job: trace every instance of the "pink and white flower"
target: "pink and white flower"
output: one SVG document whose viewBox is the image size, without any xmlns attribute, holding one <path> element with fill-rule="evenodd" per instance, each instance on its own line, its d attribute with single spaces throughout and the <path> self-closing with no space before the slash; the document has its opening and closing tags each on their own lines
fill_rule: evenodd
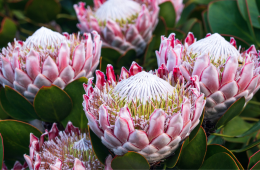
<svg viewBox="0 0 260 170">
<path fill-rule="evenodd" d="M 81 131 L 78 128 L 73 126 L 72 122 L 68 122 L 65 131 L 59 131 L 55 122 L 49 132 L 46 130 L 44 134 L 39 138 L 30 133 L 30 144 L 29 155 L 24 154 L 24 157 L 27 163 L 30 170 L 50 169 L 53 170 L 64 170 L 68 169 L 79 170 L 90 170 L 94 169 L 96 170 L 104 168 L 104 164 L 103 166 L 96 157 L 92 148 L 91 142 L 89 138 L 88 134 L 79 132 Z M 112 170 L 110 165 L 112 160 L 111 154 L 107 159 L 108 166 L 105 166 L 106 170 Z M 48 140 L 44 142 L 44 138 L 48 135 Z"/>
<path fill-rule="evenodd" d="M 38 30 L 24 42 L 15 40 L 13 44 L 9 43 L 7 47 L 2 49 L 0 64 L 0 82 L 3 86 L 7 85 L 12 87 L 26 97 L 28 100 L 33 101 L 34 98 L 39 89 L 43 86 L 48 86 L 55 85 L 63 89 L 67 84 L 80 77 L 91 77 L 94 70 L 95 70 L 99 63 L 100 54 L 102 42 L 97 32 L 93 31 L 92 35 L 88 33 L 84 33 L 82 37 L 75 35 L 70 35 L 66 33 L 62 35 L 49 29 L 43 27 Z"/>
<path fill-rule="evenodd" d="M 158 21 L 159 8 L 156 0 L 94 0 L 94 6 L 92 9 L 89 5 L 86 9 L 85 7 L 85 3 L 81 2 L 77 5 L 75 3 L 74 7 L 79 21 L 78 28 L 83 32 L 90 32 L 96 30 L 101 36 L 103 42 L 103 46 L 115 48 L 117 50 L 122 54 L 126 51 L 130 49 L 134 49 L 138 55 L 142 53 L 146 47 L 152 36 L 152 33 L 156 26 Z"/>
<path fill-rule="evenodd" d="M 111 150 L 117 155 L 122 155 L 130 151 L 134 151 L 143 155 L 150 163 L 158 161 L 172 154 L 177 149 L 180 144 L 190 133 L 197 125 L 205 104 L 204 95 L 200 93 L 196 75 L 185 85 L 182 83 L 177 83 L 176 86 L 172 86 L 172 80 L 171 75 L 160 70 L 145 72 L 137 63 L 133 62 L 129 71 L 123 67 L 117 81 L 112 65 L 108 65 L 106 71 L 106 79 L 104 73 L 98 70 L 96 72 L 96 83 L 94 89 L 92 86 L 92 78 L 90 78 L 88 84 L 84 86 L 86 92 L 83 104 L 85 112 L 89 122 L 89 126 L 97 136 L 101 138 L 103 144 Z"/>
<path fill-rule="evenodd" d="M 216 33 L 214 34 L 207 34 L 206 38 L 196 41 L 193 34 L 189 33 L 185 41 L 184 45 L 179 45 L 179 41 L 174 39 L 174 34 L 169 36 L 169 38 L 163 37 L 162 40 L 159 52 L 156 52 L 157 56 L 158 66 L 167 65 L 167 70 L 171 71 L 174 69 L 180 70 L 180 76 L 185 78 L 188 82 L 192 76 L 198 76 L 201 91 L 206 95 L 206 107 L 205 119 L 214 122 L 219 119 L 232 104 L 240 97 L 245 97 L 247 103 L 260 88 L 259 72 L 260 74 L 259 56 L 254 46 L 253 45 L 247 50 L 241 53 L 236 48 L 236 43 L 234 38 L 231 38 L 230 42 L 227 42 L 223 37 Z"/>
</svg>

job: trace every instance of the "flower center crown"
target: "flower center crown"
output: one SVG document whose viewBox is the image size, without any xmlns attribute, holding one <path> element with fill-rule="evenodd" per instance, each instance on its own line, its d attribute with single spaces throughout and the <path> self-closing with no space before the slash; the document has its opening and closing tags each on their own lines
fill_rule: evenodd
<svg viewBox="0 0 260 170">
<path fill-rule="evenodd" d="M 101 22 L 105 22 L 109 19 L 113 20 L 113 21 L 126 23 L 127 21 L 129 22 L 137 17 L 138 14 L 141 10 L 141 5 L 136 2 L 132 0 L 108 0 L 100 6 L 100 7 L 95 13 L 95 17 Z"/>
<path fill-rule="evenodd" d="M 239 60 L 240 56 L 239 51 L 231 44 L 227 41 L 220 35 L 219 36 L 218 32 L 196 42 L 189 46 L 187 50 L 188 52 L 192 52 L 193 54 L 197 53 L 198 55 L 208 53 L 213 61 L 216 62 L 220 61 L 219 60 L 223 61 L 223 62 L 227 60 L 227 59 L 230 55 L 235 56 L 237 56 Z"/>
<path fill-rule="evenodd" d="M 172 86 L 166 81 L 153 74 L 143 71 L 133 76 L 118 83 L 114 89 L 113 88 L 113 93 L 116 95 L 120 96 L 121 100 L 125 99 L 129 102 L 133 101 L 137 101 L 137 100 L 143 103 L 146 103 L 147 101 L 154 100 L 161 101 L 161 99 L 166 99 L 168 95 L 169 96 L 172 96 L 175 92 L 175 88 Z"/>
<path fill-rule="evenodd" d="M 55 32 L 47 28 L 43 27 L 39 28 L 34 34 L 26 39 L 25 43 L 25 47 L 27 48 L 40 47 L 44 49 L 52 47 L 60 46 L 61 43 L 65 41 L 66 41 L 66 37 L 61 34 L 57 32 Z"/>
</svg>

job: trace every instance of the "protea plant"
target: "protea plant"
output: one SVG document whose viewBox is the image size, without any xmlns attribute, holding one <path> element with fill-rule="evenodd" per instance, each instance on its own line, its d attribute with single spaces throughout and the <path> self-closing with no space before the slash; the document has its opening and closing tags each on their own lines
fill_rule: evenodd
<svg viewBox="0 0 260 170">
<path fill-rule="evenodd" d="M 41 135 L 40 139 L 39 139 L 31 133 L 30 136 L 30 154 L 29 156 L 25 154 L 24 157 L 27 163 L 30 170 L 38 170 L 42 169 L 61 170 L 70 169 L 77 170 L 81 170 L 103 169 L 104 167 L 95 156 L 88 134 L 79 132 L 81 131 L 78 128 L 73 126 L 72 122 L 68 122 L 65 131 L 59 131 L 55 122 L 49 132 L 46 130 L 44 134 Z M 112 156 L 108 156 L 106 160 L 108 166 L 105 167 L 106 170 L 112 170 L 110 164 L 112 160 Z M 48 136 L 48 140 L 44 141 L 45 136 Z"/>
<path fill-rule="evenodd" d="M 2 49 L 0 65 L 1 72 L 0 73 L 0 82 L 3 86 L 7 85 L 14 88 L 23 95 L 30 101 L 33 101 L 36 94 L 42 86 L 48 86 L 55 85 L 63 89 L 67 84 L 80 77 L 91 77 L 93 72 L 99 63 L 100 54 L 102 42 L 97 32 L 93 30 L 92 35 L 89 33 L 84 33 L 83 36 L 64 33 L 64 35 L 43 27 L 38 30 L 24 42 L 14 40 L 14 42 L 8 44 L 8 47 Z"/>
<path fill-rule="evenodd" d="M 159 8 L 157 4 L 157 0 L 94 0 L 94 6 L 93 8 L 89 6 L 85 9 L 85 3 L 81 2 L 77 5 L 75 3 L 74 7 L 79 21 L 78 28 L 83 32 L 89 32 L 95 30 L 100 34 L 103 41 L 103 46 L 112 47 L 119 51 L 122 55 L 126 51 L 130 49 L 134 49 L 138 55 L 142 53 L 152 36 L 152 32 L 155 28 L 157 24 L 158 20 L 158 16 Z"/>
<path fill-rule="evenodd" d="M 196 41 L 192 33 L 189 33 L 185 41 L 184 45 L 179 45 L 179 41 L 176 41 L 173 34 L 167 38 L 163 37 L 159 52 L 156 52 L 158 64 L 160 67 L 162 64 L 167 66 L 167 70 L 177 73 L 182 76 L 189 82 L 191 76 L 197 75 L 199 79 L 200 88 L 207 98 L 205 107 L 206 111 L 205 115 L 205 119 L 214 122 L 219 119 L 232 104 L 240 97 L 245 97 L 247 103 L 258 90 L 260 86 L 259 77 L 259 56 L 253 44 L 248 50 L 241 53 L 237 48 L 235 39 L 231 38 L 230 42 L 226 41 L 222 36 L 216 33 L 212 35 L 211 34 L 207 34 L 206 38 Z"/>
<path fill-rule="evenodd" d="M 89 122 L 89 126 L 97 136 L 101 138 L 103 144 L 113 151 L 117 155 L 122 155 L 129 151 L 134 151 L 139 153 L 145 157 L 150 163 L 158 161 L 172 154 L 182 141 L 186 138 L 199 122 L 205 102 L 203 94 L 200 93 L 196 76 L 189 83 L 185 85 L 179 81 L 176 86 L 172 86 L 172 76 L 167 74 L 163 79 L 159 77 L 159 71 L 155 71 L 145 72 L 137 63 L 133 62 L 129 70 L 122 68 L 120 76 L 116 79 L 112 65 L 108 65 L 106 71 L 106 80 L 104 73 L 98 70 L 96 72 L 96 83 L 94 89 L 92 86 L 92 79 L 90 78 L 88 84 L 84 86 L 86 92 L 83 104 L 85 112 Z"/>
</svg>

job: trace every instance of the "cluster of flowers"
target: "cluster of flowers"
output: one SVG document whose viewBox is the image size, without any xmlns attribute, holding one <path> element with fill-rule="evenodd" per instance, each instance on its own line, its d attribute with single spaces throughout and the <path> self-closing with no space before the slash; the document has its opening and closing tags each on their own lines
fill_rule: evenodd
<svg viewBox="0 0 260 170">
<path fill-rule="evenodd" d="M 133 48 L 138 53 L 142 53 L 147 44 L 158 21 L 158 2 L 153 0 L 94 0 L 95 7 L 85 9 L 84 2 L 74 6 L 80 22 L 77 26 L 84 32 L 93 32 L 80 35 L 59 34 L 46 28 L 41 28 L 24 42 L 16 40 L 6 48 L 2 49 L 0 65 L 0 84 L 12 87 L 26 97 L 29 101 L 33 101 L 36 94 L 42 86 L 49 86 L 53 84 L 63 89 L 67 84 L 80 77 L 88 77 L 88 83 L 83 85 L 85 92 L 83 105 L 91 130 L 101 139 L 102 143 L 116 155 L 122 155 L 130 151 L 135 151 L 142 155 L 152 164 L 171 155 L 198 124 L 205 105 L 205 119 L 214 122 L 220 118 L 227 109 L 231 105 L 240 97 L 244 97 L 248 102 L 260 87 L 258 54 L 254 46 L 242 52 L 236 46 L 236 42 L 233 38 L 228 42 L 218 34 L 208 34 L 204 39 L 197 41 L 192 33 L 188 34 L 183 44 L 175 38 L 175 34 L 171 34 L 168 38 L 162 36 L 160 48 L 157 52 L 158 70 L 146 71 L 134 61 L 129 70 L 123 67 L 119 76 L 115 76 L 112 64 L 107 66 L 106 73 L 96 70 L 96 82 L 94 88 L 92 75 L 99 62 L 102 40 L 104 46 L 111 46 L 123 53 L 128 49 Z M 59 131 L 55 123 L 50 131 L 46 131 L 39 139 L 32 134 L 30 136 L 30 155 L 23 155 L 27 163 L 23 167 L 19 162 L 14 165 L 22 169 L 28 166 L 31 169 L 103 169 L 111 169 L 112 156 L 107 157 L 107 166 L 102 165 L 94 154 L 88 134 L 81 133 L 70 121 L 64 131 Z M 48 140 L 43 140 L 47 134 Z"/>
</svg>

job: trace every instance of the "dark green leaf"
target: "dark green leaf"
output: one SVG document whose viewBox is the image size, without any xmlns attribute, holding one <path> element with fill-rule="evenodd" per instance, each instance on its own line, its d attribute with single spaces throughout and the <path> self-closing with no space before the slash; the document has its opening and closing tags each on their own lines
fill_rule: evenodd
<svg viewBox="0 0 260 170">
<path fill-rule="evenodd" d="M 8 86 L 5 86 L 5 94 L 7 99 L 10 104 L 21 112 L 28 116 L 28 118 L 35 119 L 39 119 L 39 117 L 36 113 L 34 109 L 32 104 L 23 96 L 18 92 L 12 88 Z"/>
<path fill-rule="evenodd" d="M 182 30 L 186 33 L 188 33 L 196 22 L 197 22 L 197 19 L 196 18 L 192 18 L 188 20 L 188 22 L 187 20 L 183 26 Z"/>
<path fill-rule="evenodd" d="M 202 164 L 203 163 L 206 152 L 207 144 L 207 138 L 205 132 L 202 127 L 201 127 L 198 133 L 197 134 L 183 150 L 181 153 L 180 158 L 178 162 L 178 168 L 185 169 L 198 169 Z"/>
<path fill-rule="evenodd" d="M 0 119 L 3 119 L 1 120 L 6 119 L 10 117 L 3 108 L 2 104 L 1 103 L 1 94 L 2 92 L 5 93 L 4 91 L 5 91 L 3 87 L 1 87 L 0 92 Z"/>
<path fill-rule="evenodd" d="M 1 24 L 0 35 L 0 47 L 6 46 L 8 42 L 13 42 L 14 37 L 15 39 L 16 30 L 17 32 L 16 24 L 10 19 L 6 17 L 2 20 Z"/>
<path fill-rule="evenodd" d="M 240 149 L 235 150 L 231 150 L 231 152 L 237 153 L 247 151 L 247 150 L 252 148 L 260 144 L 260 139 L 256 141 L 248 145 L 247 145 L 244 147 Z"/>
<path fill-rule="evenodd" d="M 127 68 L 127 69 L 130 68 L 131 65 L 133 60 L 136 58 L 136 53 L 134 49 L 131 49 L 125 52 L 125 53 L 121 55 L 117 63 L 118 68 L 122 69 L 120 68 L 123 67 L 123 66 Z"/>
<path fill-rule="evenodd" d="M 241 113 L 240 116 L 247 117 L 256 117 L 260 116 L 260 102 L 258 102 L 254 97 L 253 99 L 249 101 Z"/>
<path fill-rule="evenodd" d="M 119 53 L 120 52 L 112 48 L 107 47 L 103 47 L 101 50 L 102 60 L 101 67 L 101 71 L 106 72 L 107 63 L 108 64 L 112 64 L 114 67 L 116 64 L 116 63 L 120 57 L 122 55 Z"/>
<path fill-rule="evenodd" d="M 62 121 L 63 126 L 66 127 L 66 126 L 69 120 L 70 121 L 72 122 L 74 126 L 78 127 L 81 131 L 85 131 L 87 129 L 88 125 L 88 121 L 82 106 L 83 100 L 83 94 L 85 94 L 84 88 L 83 87 L 83 83 L 87 83 L 88 82 L 87 78 L 83 77 L 76 80 L 75 80 L 66 86 L 64 90 L 70 97 L 72 99 L 73 105 L 72 109 L 69 115 L 63 120 Z"/>
<path fill-rule="evenodd" d="M 30 133 L 33 133 L 35 136 L 40 137 L 41 133 L 39 130 L 29 124 L 20 121 L 12 120 L 3 120 L 1 121 L 0 122 L 0 132 L 2 136 L 4 145 L 4 154 L 5 160 L 13 161 L 14 162 L 17 160 L 21 161 L 19 162 L 24 162 L 23 154 L 29 154 L 29 145 Z"/>
<path fill-rule="evenodd" d="M 215 154 L 206 160 L 203 164 L 200 169 L 239 169 L 239 168 L 236 164 L 235 162 L 229 154 L 222 152 L 223 153 L 219 153 Z"/>
<path fill-rule="evenodd" d="M 144 62 L 143 66 L 145 70 L 152 70 L 158 68 L 157 63 L 157 59 L 156 59 L 154 47 L 156 42 L 156 36 L 153 36 L 152 39 L 148 45 L 143 59 L 143 64 Z"/>
<path fill-rule="evenodd" d="M 259 130 L 260 128 L 260 121 L 258 121 L 258 122 L 254 124 L 251 128 L 242 134 L 235 137 L 242 137 L 247 136 Z"/>
<path fill-rule="evenodd" d="M 119 169 L 121 170 L 126 169 L 137 170 L 135 169 L 149 170 L 150 168 L 148 161 L 141 155 L 135 152 L 133 152 L 129 151 L 129 152 L 122 156 L 116 156 L 112 161 L 111 166 L 114 170 Z"/>
<path fill-rule="evenodd" d="M 205 111 L 205 110 L 204 108 L 202 115 L 201 115 L 199 124 L 193 129 L 189 136 L 190 141 L 196 136 L 199 131 L 201 126 L 203 122 Z"/>
<path fill-rule="evenodd" d="M 57 14 L 60 12 L 60 5 L 58 1 L 56 0 L 29 0 L 26 5 L 25 12 L 27 17 L 37 22 L 44 23 L 46 23 L 56 19 Z"/>
<path fill-rule="evenodd" d="M 251 169 L 260 159 L 260 149 L 259 151 L 255 153 L 255 154 L 251 156 L 249 160 L 248 169 Z"/>
<path fill-rule="evenodd" d="M 204 30 L 205 28 L 206 33 L 211 33 L 211 31 L 208 20 L 208 11 L 204 10 L 206 11 L 203 11 L 202 15 L 204 26 Z"/>
<path fill-rule="evenodd" d="M 260 160 L 250 169 L 251 170 L 259 170 L 260 168 Z"/>
<path fill-rule="evenodd" d="M 2 169 L 2 167 L 4 159 L 4 150 L 3 139 L 1 133 L 0 134 L 0 169 Z"/>
<path fill-rule="evenodd" d="M 189 138 L 187 138 L 183 143 L 174 153 L 174 155 L 173 155 L 168 158 L 167 158 L 165 162 L 167 167 L 170 168 L 171 168 L 175 167 L 180 157 L 181 152 L 184 147 L 184 145 L 187 145 L 189 141 Z"/>
<path fill-rule="evenodd" d="M 167 35 L 168 37 L 171 33 L 175 33 L 175 38 L 181 40 L 183 40 L 184 39 L 186 34 L 184 34 L 186 33 L 182 31 L 177 29 L 168 29 L 167 31 Z"/>
<path fill-rule="evenodd" d="M 239 11 L 235 0 L 223 0 L 219 1 L 215 1 L 209 4 L 208 9 L 208 19 L 210 27 L 213 32 L 217 32 L 221 34 L 227 34 L 242 38 L 243 39 L 247 42 L 251 44 L 252 43 L 254 43 L 254 39 L 250 33 L 250 31 L 248 28 L 247 22 L 244 20 Z"/>
<path fill-rule="evenodd" d="M 211 2 L 215 0 L 190 0 L 189 3 L 195 3 L 201 5 L 207 5 Z"/>
<path fill-rule="evenodd" d="M 161 41 L 161 36 L 166 36 L 167 34 L 167 30 L 165 20 L 161 17 L 160 16 L 159 21 L 153 33 L 154 36 L 155 34 L 155 46 L 154 44 L 153 50 L 159 50 L 159 48 Z"/>
<path fill-rule="evenodd" d="M 197 21 L 192 27 L 190 30 L 191 33 L 192 31 L 194 35 L 197 39 L 201 39 L 203 35 L 201 34 L 203 34 L 202 29 L 202 23 L 199 21 Z"/>
<path fill-rule="evenodd" d="M 110 155 L 110 153 L 107 147 L 103 145 L 100 138 L 89 128 L 89 133 L 91 141 L 92 146 L 95 153 L 95 154 L 100 162 L 105 165 L 106 158 Z"/>
<path fill-rule="evenodd" d="M 53 85 L 49 87 L 43 87 L 40 89 L 35 97 L 34 102 L 34 107 L 36 112 L 43 121 L 50 122 L 59 122 L 64 119 L 68 116 L 72 109 L 72 101 L 68 94 L 64 91 L 62 90 L 58 87 L 54 85 Z"/>
<path fill-rule="evenodd" d="M 14 106 L 16 105 L 14 105 L 8 101 L 5 90 L 3 87 L 1 90 L 0 97 L 2 108 L 4 109 L 5 113 L 6 113 L 10 116 L 18 120 L 29 121 L 35 119 L 35 118 L 31 116 L 32 115 L 27 113 L 29 112 L 24 112 L 23 110 L 19 110 L 19 109 Z"/>
<path fill-rule="evenodd" d="M 205 161 L 209 158 L 215 154 L 219 153 L 224 152 L 228 154 L 233 158 L 240 169 L 243 169 L 243 167 L 233 153 L 229 150 L 223 146 L 214 144 L 215 145 L 208 145 L 207 149 L 207 153 L 205 157 Z"/>
<path fill-rule="evenodd" d="M 165 21 L 167 27 L 169 28 L 173 28 L 175 24 L 176 16 L 175 10 L 173 4 L 169 1 L 164 3 L 163 3 L 159 5 L 160 9 L 159 16 L 163 18 Z"/>
<path fill-rule="evenodd" d="M 239 115 L 243 108 L 245 103 L 245 98 L 243 97 L 239 99 L 231 105 L 228 109 L 222 116 L 218 121 L 216 124 L 216 128 L 219 128 L 225 125 L 226 124 L 232 119 L 236 116 Z"/>
<path fill-rule="evenodd" d="M 182 25 L 187 22 L 188 19 L 191 13 L 196 7 L 196 5 L 192 3 L 190 4 L 189 4 L 186 6 L 185 7 L 182 12 L 181 17 L 177 24 L 177 28 L 178 27 Z"/>
</svg>

